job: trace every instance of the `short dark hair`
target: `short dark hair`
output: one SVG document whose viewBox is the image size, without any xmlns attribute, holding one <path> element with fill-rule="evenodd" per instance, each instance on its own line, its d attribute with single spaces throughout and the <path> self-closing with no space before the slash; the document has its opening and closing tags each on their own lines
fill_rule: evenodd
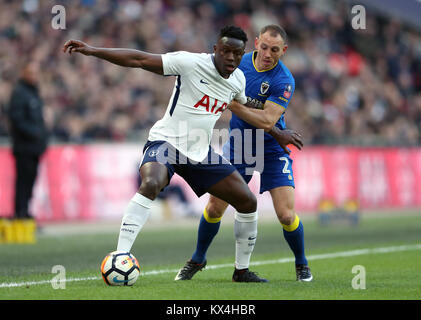
<svg viewBox="0 0 421 320">
<path fill-rule="evenodd" d="M 239 27 L 231 25 L 223 27 L 220 32 L 219 38 L 226 37 L 234 38 L 237 39 L 242 40 L 245 44 L 248 40 L 246 33 Z"/>
<path fill-rule="evenodd" d="M 267 25 L 262 28 L 260 32 L 260 34 L 263 34 L 269 31 L 271 36 L 275 36 L 274 37 L 279 34 L 282 38 L 284 42 L 284 44 L 287 44 L 288 40 L 287 34 L 285 30 L 281 27 L 279 25 L 271 24 L 272 25 Z"/>
</svg>

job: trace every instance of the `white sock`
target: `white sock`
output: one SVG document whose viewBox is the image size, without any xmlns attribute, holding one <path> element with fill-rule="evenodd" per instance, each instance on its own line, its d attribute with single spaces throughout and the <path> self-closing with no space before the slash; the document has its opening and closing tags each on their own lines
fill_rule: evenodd
<svg viewBox="0 0 421 320">
<path fill-rule="evenodd" d="M 250 259 L 252 253 L 255 245 L 257 234 L 257 219 L 258 217 L 257 212 L 251 213 L 240 213 L 236 212 L 235 215 L 234 232 L 236 241 L 235 266 L 238 269 L 245 269 L 249 267 Z"/>
<path fill-rule="evenodd" d="M 153 201 L 149 199 L 138 193 L 136 193 L 130 201 L 125 211 L 122 219 L 119 237 L 118 241 L 117 250 L 118 251 L 130 252 L 132 246 L 139 232 L 148 219 L 150 212 L 150 207 Z"/>
</svg>

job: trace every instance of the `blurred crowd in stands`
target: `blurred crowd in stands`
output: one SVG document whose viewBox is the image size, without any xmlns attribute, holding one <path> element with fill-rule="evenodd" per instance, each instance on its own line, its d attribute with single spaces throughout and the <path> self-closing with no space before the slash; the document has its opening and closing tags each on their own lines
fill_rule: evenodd
<svg viewBox="0 0 421 320">
<path fill-rule="evenodd" d="M 71 38 L 82 40 L 94 46 L 133 48 L 155 53 L 183 50 L 195 52 L 212 52 L 219 31 L 225 24 L 236 24 L 247 32 L 249 39 L 247 51 L 254 49 L 254 39 L 261 27 L 267 24 L 276 23 L 284 27 L 289 37 L 289 48 L 283 59 L 295 77 L 296 90 L 286 113 L 287 126 L 302 133 L 306 144 L 331 144 L 405 146 L 421 146 L 421 31 L 394 19 L 367 10 L 366 30 L 353 30 L 351 6 L 343 1 L 218 0 L 214 1 L 184 0 L 114 0 L 82 0 L 66 1 L 32 0 L 13 1 L 0 0 L 0 137 L 8 138 L 7 121 L 4 113 L 12 89 L 19 75 L 19 67 L 29 59 L 39 61 L 42 70 L 40 90 L 45 102 L 45 119 L 51 131 L 52 142 L 87 143 L 95 141 L 144 141 L 152 124 L 163 116 L 176 78 L 159 76 L 142 70 L 123 68 L 101 60 L 76 54 L 69 57 L 61 51 L 64 42 Z M 52 29 L 52 6 L 62 4 L 66 10 L 66 30 Z M 231 114 L 227 110 L 216 125 L 220 128 L 227 127 Z"/>
</svg>

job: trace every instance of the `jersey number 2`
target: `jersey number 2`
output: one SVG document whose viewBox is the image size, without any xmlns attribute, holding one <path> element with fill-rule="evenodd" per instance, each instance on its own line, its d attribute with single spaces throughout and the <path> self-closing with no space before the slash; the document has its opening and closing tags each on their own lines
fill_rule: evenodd
<svg viewBox="0 0 421 320">
<path fill-rule="evenodd" d="M 281 157 L 278 159 L 285 162 L 282 172 L 285 174 L 289 174 L 292 172 L 288 169 L 289 165 L 289 161 L 288 158 L 284 157 Z"/>
</svg>

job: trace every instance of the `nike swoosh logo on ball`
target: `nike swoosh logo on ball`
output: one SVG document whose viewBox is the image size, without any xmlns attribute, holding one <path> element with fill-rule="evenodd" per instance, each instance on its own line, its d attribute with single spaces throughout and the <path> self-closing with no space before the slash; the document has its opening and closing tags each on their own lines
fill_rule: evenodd
<svg viewBox="0 0 421 320">
<path fill-rule="evenodd" d="M 126 280 L 119 280 L 116 275 L 113 279 L 113 282 L 118 283 L 127 283 L 134 279 L 135 278 L 133 278 Z"/>
</svg>

